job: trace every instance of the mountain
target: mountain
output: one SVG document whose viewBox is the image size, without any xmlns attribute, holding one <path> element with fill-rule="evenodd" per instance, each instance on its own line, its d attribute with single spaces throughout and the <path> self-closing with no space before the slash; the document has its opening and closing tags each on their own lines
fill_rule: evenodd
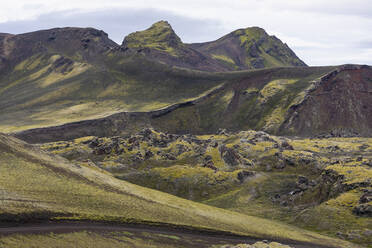
<svg viewBox="0 0 372 248">
<path fill-rule="evenodd" d="M 189 45 L 193 48 L 209 56 L 222 62 L 226 65 L 235 70 L 253 69 L 270 67 L 291 66 L 306 66 L 287 45 L 281 42 L 277 37 L 268 35 L 264 29 L 257 27 L 250 27 L 252 28 L 240 29 L 235 31 L 215 41 Z"/>
<path fill-rule="evenodd" d="M 73 225 L 72 233 L 52 235 L 29 235 L 30 228 L 16 227 L 10 230 L 25 230 L 22 234 L 3 237 L 10 229 L 0 228 L 0 246 L 13 247 L 17 243 L 33 244 L 37 247 L 45 247 L 52 243 L 64 248 L 66 240 L 85 242 L 87 237 L 95 237 L 102 247 L 106 243 L 142 247 L 150 242 L 153 247 L 179 247 L 181 232 L 192 232 L 186 240 L 206 242 L 205 247 L 211 247 L 212 238 L 203 233 L 244 235 L 254 239 L 276 240 L 298 247 L 358 247 L 339 238 L 363 245 L 370 245 L 371 187 L 371 141 L 372 67 L 365 65 L 351 65 L 308 67 L 281 41 L 257 27 L 238 30 L 210 43 L 184 44 L 167 22 L 160 21 L 146 30 L 127 35 L 121 46 L 110 40 L 105 32 L 91 28 L 59 28 L 16 35 L 0 33 L 0 150 L 0 225 L 11 225 L 28 222 L 39 228 L 54 227 L 45 233 L 64 228 L 58 225 Z M 86 226 L 89 231 L 95 224 L 106 225 L 106 232 L 99 227 L 95 232 L 74 232 L 76 224 Z M 135 235 L 112 232 L 116 228 L 130 228 L 129 224 L 136 224 Z M 166 245 L 156 245 L 145 238 L 150 236 L 166 240 Z M 165 228 L 163 236 L 157 235 L 152 229 Z M 185 247 L 204 247 L 193 243 Z M 216 242 L 226 244 L 227 239 Z M 202 237 L 192 235 L 197 231 Z"/>
<path fill-rule="evenodd" d="M 183 43 L 174 31 L 169 23 L 165 21 L 161 21 L 152 25 L 149 29 L 133 33 L 125 37 L 121 46 L 124 51 L 129 51 L 142 54 L 148 58 L 153 60 L 162 62 L 169 65 L 208 71 L 225 71 L 229 70 L 222 64 L 210 57 L 205 55 Z"/>
<path fill-rule="evenodd" d="M 16 65 L 28 58 L 35 56 L 41 53 L 49 53 L 62 54 L 73 60 L 81 61 L 92 60 L 98 63 L 99 61 L 98 55 L 102 54 L 111 49 L 118 46 L 117 44 L 110 40 L 105 32 L 91 28 L 54 28 L 56 29 L 45 30 L 28 33 L 17 35 L 4 34 L 0 36 L 0 56 L 5 64 L 7 62 L 9 67 Z"/>
<path fill-rule="evenodd" d="M 137 186 L 115 178 L 96 167 L 72 164 L 60 157 L 50 155 L 21 141 L 0 133 L 0 170 L 1 174 L 0 181 L 2 195 L 7 197 L 2 202 L 0 213 L 0 223 L 18 223 L 48 221 L 77 220 L 84 221 L 103 221 L 120 224 L 135 223 L 144 225 L 167 226 L 175 228 L 187 228 L 197 230 L 221 231 L 259 238 L 265 238 L 326 245 L 333 247 L 352 247 L 347 242 L 330 238 L 314 233 L 271 221 L 213 207 L 190 201 L 157 191 Z"/>
<path fill-rule="evenodd" d="M 204 80 L 218 83 L 194 98 L 187 99 L 157 110 L 125 112 L 117 113 L 106 117 L 67 124 L 53 127 L 27 130 L 16 133 L 17 137 L 32 142 L 47 142 L 57 140 L 66 140 L 86 136 L 102 136 L 125 135 L 138 131 L 145 127 L 152 127 L 158 130 L 180 134 L 205 134 L 217 132 L 221 127 L 231 131 L 252 130 L 263 130 L 271 134 L 312 137 L 316 136 L 331 137 L 370 136 L 372 129 L 368 108 L 371 99 L 368 88 L 371 84 L 371 78 L 372 68 L 367 66 L 347 65 L 336 67 L 303 67 L 295 69 L 291 68 L 278 68 L 244 72 L 213 75 L 209 74 L 198 74 Z M 187 73 L 183 75 L 191 80 L 191 75 Z M 17 130 L 22 130 L 23 126 L 18 126 Z"/>
<path fill-rule="evenodd" d="M 222 71 L 241 70 L 270 67 L 287 66 L 306 66 L 287 45 L 282 43 L 279 39 L 274 36 L 269 36 L 263 29 L 255 27 L 251 28 L 237 30 L 215 41 L 195 44 L 184 44 L 174 31 L 169 23 L 165 21 L 161 21 L 152 25 L 149 29 L 142 31 L 129 34 L 123 41 L 122 46 L 124 50 L 131 49 L 143 54 L 150 59 L 158 60 L 170 65 L 179 66 L 193 69 L 213 71 Z"/>
<path fill-rule="evenodd" d="M 111 135 L 134 131 L 146 126 L 174 133 L 212 133 L 223 127 L 233 131 L 245 129 L 263 130 L 273 134 L 310 136 L 319 135 L 343 136 L 360 135 L 370 135 L 372 128 L 368 108 L 370 101 L 371 68 L 367 66 L 314 67 L 294 66 L 283 68 L 276 67 L 228 73 L 229 68 L 219 59 L 213 59 L 213 54 L 228 56 L 241 69 L 248 68 L 259 59 L 267 67 L 282 65 L 303 65 L 286 47 L 274 37 L 268 36 L 264 30 L 256 28 L 238 30 L 216 41 L 203 44 L 183 44 L 167 22 L 161 21 L 146 30 L 128 35 L 121 46 L 110 40 L 105 32 L 91 28 L 60 28 L 17 35 L 1 34 L 0 51 L 1 62 L 0 85 L 0 130 L 4 132 L 15 132 L 44 127 L 51 127 L 70 123 L 62 133 L 56 128 L 29 131 L 17 135 L 28 140 L 51 141 L 51 136 L 63 139 L 89 135 Z M 195 55 L 198 60 L 204 56 L 208 62 L 200 64 L 187 60 Z M 189 69 L 194 65 L 202 66 L 208 72 Z M 250 47 L 256 47 L 255 58 L 249 55 Z M 176 68 L 168 58 L 177 62 Z M 128 123 L 128 118 L 138 124 Z"/>
</svg>

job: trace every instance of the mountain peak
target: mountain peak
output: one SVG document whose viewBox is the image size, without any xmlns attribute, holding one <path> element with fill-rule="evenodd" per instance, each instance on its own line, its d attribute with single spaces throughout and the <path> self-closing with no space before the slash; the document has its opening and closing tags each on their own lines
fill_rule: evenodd
<svg viewBox="0 0 372 248">
<path fill-rule="evenodd" d="M 235 69 L 251 69 L 269 67 L 292 66 L 306 66 L 287 45 L 274 36 L 271 36 L 262 28 L 255 26 L 236 30 L 227 35 L 222 37 L 216 41 L 207 43 L 194 45 L 193 47 L 204 53 L 231 65 Z"/>
<path fill-rule="evenodd" d="M 243 35 L 247 33 L 253 33 L 262 34 L 266 34 L 267 36 L 266 30 L 262 28 L 257 26 L 251 26 L 253 27 L 242 28 L 238 29 L 232 32 L 237 34 L 239 35 Z"/>
<path fill-rule="evenodd" d="M 162 20 L 157 22 L 156 22 L 153 24 L 152 25 L 150 28 L 158 28 L 171 29 L 173 30 L 171 25 L 170 25 L 168 21 Z"/>
<path fill-rule="evenodd" d="M 166 21 L 161 20 L 155 23 L 149 28 L 145 30 L 132 33 L 125 37 L 122 46 L 126 48 L 132 48 L 136 49 L 151 48 L 163 51 L 172 52 L 174 48 L 182 46 L 183 44 L 181 40 L 174 31 L 170 24 Z"/>
</svg>

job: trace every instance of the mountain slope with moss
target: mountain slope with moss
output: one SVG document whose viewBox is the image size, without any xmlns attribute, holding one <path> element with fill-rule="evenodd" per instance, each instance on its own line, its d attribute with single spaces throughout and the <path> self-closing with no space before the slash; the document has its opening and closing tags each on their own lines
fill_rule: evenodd
<svg viewBox="0 0 372 248">
<path fill-rule="evenodd" d="M 96 166 L 111 173 L 118 178 L 192 200 L 250 215 L 282 221 L 308 229 L 363 244 L 371 243 L 370 235 L 372 228 L 372 155 L 371 138 L 293 139 L 269 135 L 263 132 L 243 131 L 236 133 L 221 132 L 213 135 L 180 135 L 163 133 L 144 128 L 140 133 L 125 137 L 114 137 L 108 138 L 86 137 L 67 142 L 60 141 L 41 145 L 46 151 L 63 156 L 76 164 Z"/>
<path fill-rule="evenodd" d="M 275 135 L 334 137 L 371 136 L 372 121 L 368 111 L 371 100 L 369 92 L 372 71 L 370 66 L 345 65 L 337 67 L 275 68 L 241 72 L 212 74 L 192 71 L 179 71 L 184 75 L 197 77 L 211 84 L 210 88 L 197 96 L 153 111 L 122 112 L 103 118 L 72 123 L 48 128 L 32 129 L 17 133 L 17 137 L 33 143 L 72 139 L 85 136 L 104 136 L 127 135 L 131 133 L 140 131 L 143 127 L 153 127 L 157 130 L 180 134 L 203 134 L 214 133 L 220 128 L 225 128 L 231 131 L 248 130 L 262 130 Z M 167 91 L 165 87 L 163 93 L 167 96 Z M 184 84 L 186 90 L 189 84 Z"/>
<path fill-rule="evenodd" d="M 191 47 L 203 53 L 208 55 L 235 70 L 261 68 L 287 66 L 307 66 L 304 62 L 298 58 L 294 52 L 289 48 L 287 44 L 282 43 L 277 37 L 268 35 L 262 28 L 256 27 L 250 27 L 252 28 L 240 29 L 235 31 L 215 41 L 197 44 L 191 44 Z"/>
<path fill-rule="evenodd" d="M 146 126 L 174 133 L 211 133 L 223 127 L 233 131 L 245 129 L 263 130 L 273 134 L 310 136 L 315 135 L 337 135 L 346 136 L 370 134 L 372 121 L 368 112 L 370 101 L 371 67 L 351 65 L 332 67 L 279 67 L 255 70 L 230 72 L 215 68 L 218 72 L 207 72 L 175 67 L 159 58 L 151 59 L 138 49 L 165 54 L 179 61 L 185 61 L 182 56 L 193 54 L 210 57 L 182 43 L 167 22 L 158 22 L 147 30 L 128 35 L 121 47 L 110 40 L 105 32 L 91 28 L 64 28 L 45 30 L 20 35 L 0 34 L 0 55 L 1 59 L 0 88 L 0 132 L 17 132 L 37 128 L 54 127 L 41 132 L 47 136 L 51 135 L 57 139 L 68 139 L 92 135 L 97 136 L 130 133 Z M 258 47 L 266 53 L 277 53 L 282 63 L 265 64 L 265 67 L 290 65 L 284 48 L 259 28 L 252 28 L 233 33 L 217 41 L 223 46 L 233 37 L 244 40 L 245 46 L 261 37 L 265 37 Z M 31 135 L 35 140 L 44 141 L 33 129 Z M 243 53 L 228 45 L 224 51 Z M 27 133 L 17 136 L 27 139 Z M 219 58 L 228 54 L 216 53 Z M 54 128 L 69 123 L 73 125 Z"/>
<path fill-rule="evenodd" d="M 0 180 L 1 192 L 3 198 L 0 210 L 0 219 L 2 223 L 7 222 L 12 223 L 26 221 L 30 222 L 38 220 L 78 220 L 113 221 L 119 223 L 138 223 L 158 225 L 165 224 L 200 229 L 216 230 L 261 238 L 268 238 L 309 242 L 336 247 L 352 247 L 348 243 L 264 219 L 244 215 L 190 201 L 157 191 L 137 186 L 115 178 L 96 167 L 84 165 L 72 164 L 66 160 L 59 157 L 49 155 L 32 146 L 11 137 L 1 134 L 0 147 L 1 176 Z"/>
<path fill-rule="evenodd" d="M 202 43 L 188 44 L 184 44 L 174 31 L 169 23 L 165 21 L 161 21 L 154 24 L 146 30 L 132 33 L 125 38 L 122 44 L 122 49 L 135 51 L 142 54 L 151 59 L 161 61 L 166 64 L 200 70 L 217 71 L 228 71 L 252 69 L 286 66 L 306 66 L 287 45 L 282 43 L 279 39 L 274 36 L 270 36 L 261 28 L 255 27 L 237 30 L 215 41 Z"/>
</svg>

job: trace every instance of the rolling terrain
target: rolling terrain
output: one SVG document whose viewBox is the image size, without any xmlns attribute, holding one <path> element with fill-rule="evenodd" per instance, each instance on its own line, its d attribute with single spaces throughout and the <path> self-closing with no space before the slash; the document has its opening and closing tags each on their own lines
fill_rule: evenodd
<svg viewBox="0 0 372 248">
<path fill-rule="evenodd" d="M 57 28 L 16 35 L 0 33 L 0 247 L 24 247 L 26 243 L 38 248 L 52 242 L 58 248 L 74 241 L 81 247 L 90 247 L 94 244 L 110 247 L 231 247 L 239 243 L 250 243 L 239 247 L 341 247 L 371 247 L 372 225 L 372 148 L 372 67 L 365 65 L 348 65 L 309 67 L 284 43 L 257 27 L 236 30 L 215 41 L 193 44 L 184 44 L 168 22 L 160 21 L 145 30 L 128 34 L 120 45 L 112 41 L 104 31 L 91 28 Z"/>
<path fill-rule="evenodd" d="M 152 111 L 195 98 L 216 87 L 221 85 L 227 81 L 235 80 L 235 76 L 173 68 L 175 65 L 186 67 L 181 64 L 158 62 L 162 59 L 153 59 L 137 50 L 142 46 L 157 51 L 162 47 L 167 51 L 166 47 L 170 44 L 176 47 L 180 46 L 186 55 L 195 54 L 208 57 L 182 43 L 168 23 L 160 22 L 153 25 L 149 30 L 128 35 L 121 46 L 111 41 L 103 31 L 90 28 L 58 28 L 17 35 L 5 34 L 0 35 L 0 48 L 1 66 L 0 83 L 1 131 L 6 132 L 18 131 L 32 128 L 58 125 L 76 121 L 105 117 L 115 113 L 126 111 Z M 187 60 L 182 54 L 175 57 L 176 62 Z M 215 66 L 217 60 L 209 59 Z M 221 67 L 216 71 L 227 71 Z M 248 33 L 245 37 L 252 38 Z M 281 64 L 285 66 L 290 64 Z"/>
<path fill-rule="evenodd" d="M 219 72 L 191 70 L 185 66 L 164 62 L 160 59 L 154 59 L 136 50 L 148 49 L 176 54 L 179 45 L 186 54 L 192 54 L 188 45 L 182 43 L 168 23 L 160 21 L 147 30 L 128 35 L 121 46 L 111 41 L 103 31 L 87 28 L 69 28 L 53 29 L 18 35 L 3 34 L 0 48 L 3 64 L 0 79 L 0 107 L 1 111 L 0 132 L 18 132 L 36 128 L 53 127 L 40 130 L 45 137 L 41 137 L 38 130 L 27 131 L 17 136 L 32 142 L 31 138 L 27 138 L 29 133 L 38 142 L 68 139 L 86 136 L 118 135 L 137 131 L 146 126 L 173 133 L 214 133 L 221 127 L 233 131 L 252 129 L 265 131 L 275 135 L 324 136 L 370 136 L 372 122 L 368 113 L 370 104 L 372 72 L 369 66 L 349 65 L 333 67 L 306 67 L 299 63 L 264 63 L 264 69 L 228 72 L 218 68 Z M 273 59 L 284 61 L 291 57 L 284 52 L 282 45 L 277 45 L 275 37 L 270 37 L 261 29 L 254 28 L 234 32 L 213 43 L 198 44 L 201 54 L 226 51 L 236 51 L 231 45 L 237 36 L 246 40 L 245 44 L 252 44 L 247 39 L 256 40 L 258 36 L 265 36 L 258 49 L 268 50 Z M 175 57 L 177 61 L 185 61 L 180 54 Z M 72 125 L 56 127 L 68 123 Z"/>
<path fill-rule="evenodd" d="M 243 131 L 236 133 L 229 133 L 222 131 L 218 134 L 197 136 L 160 133 L 150 129 L 146 129 L 129 137 L 116 137 L 108 138 L 86 137 L 67 142 L 60 141 L 41 145 L 44 150 L 64 157 L 76 164 L 96 166 L 111 173 L 116 177 L 136 184 L 162 191 L 188 199 L 251 215 L 274 219 L 326 234 L 364 244 L 372 242 L 369 235 L 372 225 L 371 184 L 372 172 L 371 168 L 372 162 L 371 138 L 353 138 L 293 139 L 269 135 L 263 132 Z"/>
<path fill-rule="evenodd" d="M 334 247 L 352 247 L 352 245 L 340 240 L 330 238 L 272 221 L 244 215 L 194 202 L 131 184 L 113 177 L 96 167 L 84 166 L 73 164 L 62 158 L 50 155 L 17 139 L 1 134 L 0 145 L 0 152 L 1 171 L 0 184 L 2 197 L 1 201 L 0 216 L 1 223 L 48 221 L 75 220 L 96 221 L 103 221 L 117 223 L 134 223 L 161 226 L 179 227 L 213 231 L 221 231 L 250 237 L 313 243 Z"/>
<path fill-rule="evenodd" d="M 176 103 L 160 109 L 151 111 L 138 111 L 117 113 L 107 117 L 46 128 L 34 129 L 18 132 L 16 136 L 29 142 L 45 142 L 57 140 L 65 140 L 87 136 L 106 136 L 125 135 L 139 131 L 144 127 L 153 127 L 161 131 L 179 134 L 204 134 L 213 133 L 222 128 L 232 131 L 246 130 L 250 129 L 259 130 L 278 135 L 285 135 L 333 137 L 370 136 L 372 128 L 368 110 L 371 97 L 370 90 L 372 70 L 369 66 L 346 65 L 337 67 L 310 67 L 298 69 L 288 68 L 280 68 L 212 75 L 219 84 L 196 97 Z M 210 78 L 211 74 L 200 74 L 206 76 L 205 79 Z"/>
</svg>

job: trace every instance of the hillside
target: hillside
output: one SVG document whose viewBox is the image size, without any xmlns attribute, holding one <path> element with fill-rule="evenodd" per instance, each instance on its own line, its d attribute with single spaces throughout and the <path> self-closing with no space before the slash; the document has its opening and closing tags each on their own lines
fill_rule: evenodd
<svg viewBox="0 0 372 248">
<path fill-rule="evenodd" d="M 0 33 L 0 247 L 22 247 L 23 243 L 44 248 L 51 242 L 57 247 L 65 246 L 67 242 L 77 243 L 83 247 L 91 247 L 93 243 L 116 247 L 203 247 L 226 248 L 239 243 L 265 241 L 243 247 L 285 247 L 270 241 L 277 241 L 298 248 L 349 247 L 370 246 L 372 227 L 371 169 L 372 163 L 372 67 L 365 65 L 350 65 L 309 67 L 282 41 L 258 27 L 239 29 L 215 41 L 185 45 L 167 21 L 160 21 L 145 30 L 129 34 L 120 46 L 112 41 L 104 31 L 91 28 L 57 28 L 16 35 Z"/>
<path fill-rule="evenodd" d="M 205 79 L 211 78 L 211 82 L 225 82 L 198 97 L 180 102 L 158 110 L 145 112 L 139 111 L 118 113 L 104 118 L 73 123 L 54 127 L 29 130 L 17 133 L 17 137 L 24 139 L 30 142 L 46 142 L 56 140 L 66 140 L 86 136 L 101 136 L 124 135 L 141 130 L 144 127 L 153 127 L 159 130 L 181 134 L 191 133 L 196 134 L 203 134 L 216 132 L 220 128 L 225 128 L 231 131 L 246 130 L 263 130 L 272 134 L 287 135 L 334 137 L 363 136 L 370 136 L 372 128 L 367 110 L 370 99 L 369 89 L 371 68 L 367 66 L 349 66 L 336 67 L 305 67 L 300 69 L 280 68 L 221 74 L 197 74 Z M 345 94 L 349 94 L 348 99 L 340 96 Z M 317 94 L 326 87 L 325 93 Z"/>
<path fill-rule="evenodd" d="M 215 41 L 195 44 L 191 44 L 190 46 L 200 52 L 208 55 L 224 64 L 234 70 L 266 68 L 269 67 L 294 66 L 306 66 L 287 45 L 281 42 L 277 37 L 268 35 L 264 29 L 257 27 L 250 27 L 252 28 L 240 29 L 235 31 Z"/>
<path fill-rule="evenodd" d="M 111 173 L 118 178 L 185 198 L 251 215 L 278 220 L 358 243 L 367 244 L 372 241 L 370 235 L 372 211 L 372 167 L 372 138 L 344 138 L 310 139 L 289 138 L 269 135 L 263 132 L 245 131 L 230 133 L 223 130 L 216 134 L 208 135 L 181 135 L 158 132 L 151 129 L 145 129 L 140 132 L 126 137 L 121 136 L 100 138 L 94 137 L 87 137 L 65 142 L 60 141 L 41 145 L 44 150 L 64 157 L 76 164 L 96 166 Z"/>
<path fill-rule="evenodd" d="M 163 193 L 131 184 L 114 178 L 96 167 L 75 165 L 59 157 L 52 156 L 16 139 L 0 134 L 0 176 L 1 193 L 7 197 L 2 200 L 0 211 L 0 222 L 32 222 L 38 220 L 81 220 L 112 221 L 121 223 L 168 224 L 196 228 L 224 231 L 253 237 L 311 242 L 332 247 L 353 247 L 349 244 L 339 240 L 329 238 L 271 221 L 235 213 L 186 200 Z"/>
<path fill-rule="evenodd" d="M 110 40 L 105 32 L 90 28 L 64 28 L 45 30 L 20 35 L 0 34 L 0 53 L 1 60 L 0 87 L 0 131 L 10 133 L 45 127 L 53 127 L 42 131 L 46 137 L 41 139 L 36 129 L 17 135 L 30 141 L 29 132 L 35 141 L 53 141 L 48 135 L 60 140 L 92 135 L 96 136 L 122 134 L 139 131 L 143 126 L 174 133 L 211 133 L 223 128 L 233 131 L 245 129 L 263 130 L 272 134 L 310 136 L 340 136 L 370 135 L 372 128 L 368 108 L 370 101 L 371 68 L 367 66 L 314 67 L 294 66 L 303 64 L 290 56 L 291 52 L 285 49 L 285 45 L 280 45 L 275 37 L 268 36 L 264 30 L 256 28 L 238 30 L 212 43 L 189 45 L 183 43 L 167 22 L 158 22 L 147 30 L 127 35 L 121 47 Z M 213 68 L 220 72 L 206 72 L 188 69 L 183 56 L 197 54 L 211 58 L 212 54 L 234 57 L 236 53 L 246 56 L 244 50 L 253 44 L 257 47 L 257 59 L 262 56 L 265 67 L 293 65 L 290 67 L 279 67 L 237 72 L 228 72 L 223 68 Z M 146 53 L 164 53 L 182 63 L 175 67 L 158 57 L 150 58 Z M 236 42 L 241 39 L 245 40 L 243 50 L 236 50 Z M 250 68 L 251 60 L 240 58 L 239 60 L 250 61 L 247 65 L 240 64 L 238 69 Z M 269 60 L 268 52 L 275 56 Z M 255 44 L 259 36 L 262 42 Z M 62 128 L 64 132 L 54 133 Z M 62 127 L 54 127 L 70 123 Z"/>
</svg>

